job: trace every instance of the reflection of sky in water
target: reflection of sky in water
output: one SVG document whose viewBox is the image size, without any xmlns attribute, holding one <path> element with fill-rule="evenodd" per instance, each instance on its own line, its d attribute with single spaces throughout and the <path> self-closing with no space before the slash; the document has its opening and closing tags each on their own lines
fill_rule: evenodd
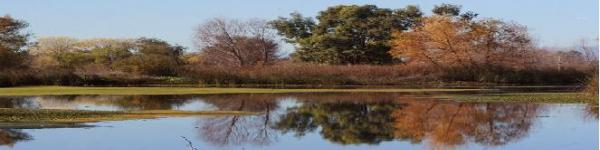
<svg viewBox="0 0 600 150">
<path fill-rule="evenodd" d="M 131 107 L 126 107 L 120 106 L 120 102 L 132 100 L 129 98 L 116 96 L 116 98 L 109 96 L 85 97 L 86 96 L 76 97 L 63 97 L 46 96 L 42 97 L 18 97 L 14 99 L 17 101 L 22 101 L 23 103 L 13 105 L 5 108 L 24 108 L 47 109 L 64 109 L 87 110 L 115 111 L 122 110 L 130 110 L 134 109 L 136 110 L 143 109 L 150 110 L 153 108 L 136 108 L 135 103 L 131 104 Z M 166 102 L 158 105 L 165 105 L 165 107 L 160 109 L 166 109 L 196 111 L 210 111 L 219 110 L 218 107 L 206 102 L 202 97 L 189 97 L 191 98 L 168 99 L 160 99 L 160 101 L 171 101 L 175 100 L 184 102 L 181 103 L 173 104 Z M 302 105 L 293 97 L 283 97 L 276 99 L 279 103 L 278 106 L 285 108 L 298 106 Z"/>
<path fill-rule="evenodd" d="M 31 136 L 33 140 L 19 141 L 13 145 L 12 149 L 128 149 L 189 149 L 181 136 L 188 137 L 197 149 L 357 149 L 429 149 L 433 148 L 480 149 L 598 149 L 598 125 L 596 117 L 590 117 L 584 104 L 541 104 L 519 103 L 462 103 L 447 101 L 428 100 L 422 96 L 418 98 L 398 99 L 398 95 L 375 94 L 341 95 L 313 94 L 315 95 L 245 95 L 166 97 L 123 97 L 119 96 L 109 97 L 28 97 L 15 102 L 0 101 L 4 107 L 9 106 L 25 108 L 111 110 L 166 109 L 191 110 L 238 110 L 258 112 L 257 116 L 212 116 L 180 117 L 140 120 L 118 121 L 91 123 L 100 127 L 86 128 L 31 129 L 19 130 Z M 484 126 L 467 126 L 457 129 L 464 133 L 465 143 L 444 147 L 432 145 L 429 128 L 414 128 L 426 130 L 426 135 L 423 141 L 412 141 L 395 137 L 390 139 L 383 135 L 369 135 L 383 133 L 360 131 L 366 129 L 383 130 L 387 128 L 386 117 L 396 119 L 403 117 L 392 117 L 393 113 L 406 116 L 423 115 L 432 123 L 424 125 L 434 126 L 448 122 L 435 120 L 450 120 L 456 123 L 474 121 L 469 119 L 484 119 L 480 124 Z M 503 144 L 492 146 L 486 146 L 473 139 L 472 129 L 486 127 L 487 122 L 497 124 L 499 135 L 519 133 L 523 134 Z M 351 140 L 349 136 L 336 137 L 347 132 L 357 132 L 349 135 L 368 135 L 358 138 L 381 138 L 373 143 L 372 139 Z M 299 136 L 297 131 L 303 123 L 313 122 L 314 130 L 306 130 L 305 134 Z M 327 125 L 339 126 L 339 133 L 327 134 L 323 132 Z M 413 118 L 408 117 L 403 123 L 409 124 L 417 123 L 414 119 L 424 119 L 419 117 Z M 503 127 L 523 126 L 508 130 L 499 130 Z M 454 113 L 460 116 L 455 119 L 447 119 Z M 359 124 L 357 126 L 349 126 L 343 123 Z M 376 119 L 383 115 L 383 122 Z M 327 124 L 327 122 L 337 122 L 340 124 Z M 428 112 L 420 108 L 433 109 Z M 291 123 L 281 125 L 285 120 Z M 341 144 L 348 141 L 356 143 Z M 428 116 L 427 113 L 439 113 Z M 0 149 L 7 149 L 5 144 Z M 326 122 L 315 122 L 320 119 Z"/>
<path fill-rule="evenodd" d="M 179 110 L 199 111 L 197 110 L 207 111 L 217 110 L 219 109 L 212 105 L 200 100 L 201 99 L 194 99 L 189 102 L 184 104 L 185 105 L 179 106 L 177 106 L 173 109 Z"/>
<path fill-rule="evenodd" d="M 269 145 L 260 146 L 249 144 L 234 146 L 219 147 L 203 141 L 196 125 L 204 117 L 185 117 L 181 118 L 165 118 L 150 120 L 132 120 L 128 121 L 95 123 L 98 127 L 92 128 L 30 129 L 22 130 L 32 136 L 34 140 L 15 144 L 13 149 L 91 149 L 154 149 L 158 150 L 167 149 L 188 149 L 185 142 L 180 136 L 184 136 L 191 140 L 196 148 L 201 149 L 269 149 L 277 150 L 284 149 L 400 149 L 425 149 L 429 148 L 424 142 L 413 144 L 406 141 L 388 141 L 375 145 L 360 144 L 356 145 L 346 145 L 334 144 L 326 140 L 317 132 L 312 132 L 302 137 L 295 137 L 291 134 L 280 134 L 275 141 Z M 538 118 L 538 124 L 524 139 L 497 147 L 485 147 L 470 143 L 457 148 L 460 149 L 521 149 L 525 150 L 534 149 L 597 149 L 598 141 L 598 122 L 584 120 L 577 110 L 582 109 L 581 105 L 552 105 L 548 111 Z M 8 147 L 0 147 L 1 150 Z"/>
<path fill-rule="evenodd" d="M 19 108 L 42 109 L 63 109 L 86 110 L 116 111 L 121 110 L 138 110 L 167 109 L 179 110 L 202 111 L 206 111 L 217 110 L 218 108 L 198 98 L 182 99 L 175 99 L 180 102 L 184 102 L 175 104 L 169 103 L 170 99 L 161 99 L 157 100 L 164 103 L 156 104 L 164 107 L 151 108 L 145 108 L 140 105 L 138 109 L 137 105 L 146 101 L 142 97 L 142 102 L 132 103 L 127 106 L 123 106 L 123 102 L 131 101 L 131 98 L 118 96 L 104 96 L 88 97 L 84 96 L 76 97 L 64 97 L 44 96 L 42 97 L 16 97 L 13 101 L 18 101 L 21 103 L 9 105 L 11 106 L 1 105 L 7 108 Z M 12 101 L 5 100 L 0 102 L 8 103 Z"/>
<path fill-rule="evenodd" d="M 287 97 L 285 98 L 281 98 L 283 99 L 279 100 L 279 106 L 283 108 L 297 107 L 302 105 L 302 102 L 298 102 L 297 99 L 296 99 L 292 97 Z"/>
</svg>

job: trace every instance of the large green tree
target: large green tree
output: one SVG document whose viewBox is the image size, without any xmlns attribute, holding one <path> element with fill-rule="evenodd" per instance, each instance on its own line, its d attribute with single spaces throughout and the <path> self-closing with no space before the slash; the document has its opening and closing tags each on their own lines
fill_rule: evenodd
<svg viewBox="0 0 600 150">
<path fill-rule="evenodd" d="M 165 41 L 159 39 L 145 38 L 141 38 L 136 41 L 136 51 L 133 63 L 129 65 L 136 65 L 139 70 L 143 73 L 149 75 L 167 76 L 176 75 L 178 72 L 179 66 L 183 64 L 183 62 L 180 58 L 183 54 L 184 47 L 176 45 L 172 45 Z"/>
<path fill-rule="evenodd" d="M 0 71 L 4 71 L 6 69 L 16 67 L 21 65 L 23 61 L 26 56 L 26 52 L 24 49 L 28 43 L 28 38 L 30 34 L 21 31 L 29 25 L 26 22 L 14 19 L 9 16 L 0 17 Z"/>
<path fill-rule="evenodd" d="M 452 4 L 443 3 L 439 5 L 435 5 L 433 9 L 431 10 L 435 15 L 451 17 L 458 17 L 463 20 L 469 21 L 473 19 L 478 16 L 478 14 L 470 11 L 462 12 L 462 6 L 453 4 Z"/>
<path fill-rule="evenodd" d="M 132 54 L 131 50 L 134 48 L 134 41 L 127 39 L 118 39 L 100 38 L 95 39 L 89 39 L 80 41 L 79 43 L 82 47 L 86 47 L 89 51 L 94 60 L 94 63 L 99 64 L 106 65 L 112 67 L 113 64 L 117 62 L 125 59 L 131 56 Z"/>
<path fill-rule="evenodd" d="M 299 60 L 306 61 L 330 64 L 384 64 L 392 61 L 392 57 L 387 53 L 390 48 L 388 41 L 392 38 L 391 33 L 396 30 L 401 31 L 409 29 L 423 14 L 418 7 L 414 6 L 394 10 L 386 8 L 379 8 L 373 5 L 338 5 L 319 12 L 316 23 L 312 18 L 304 17 L 298 13 L 292 13 L 290 18 L 281 17 L 270 22 L 280 35 L 284 36 L 286 41 L 297 46 L 295 53 L 291 55 Z"/>
</svg>

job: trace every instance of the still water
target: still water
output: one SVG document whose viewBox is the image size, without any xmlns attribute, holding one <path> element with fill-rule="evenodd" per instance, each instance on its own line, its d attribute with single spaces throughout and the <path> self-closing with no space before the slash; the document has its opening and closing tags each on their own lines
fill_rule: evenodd
<svg viewBox="0 0 600 150">
<path fill-rule="evenodd" d="M 80 150 L 99 150 L 114 149 L 133 150 L 248 149 L 412 149 L 572 149 L 577 150 L 598 149 L 598 114 L 595 109 L 584 104 L 504 103 L 478 103 L 458 102 L 447 99 L 437 99 L 434 93 L 299 93 L 295 94 L 246 94 L 212 95 L 156 96 L 50 96 L 0 97 L 0 108 L 26 108 L 100 110 L 163 110 L 168 109 L 201 111 L 212 110 L 256 111 L 258 115 L 238 116 L 225 115 L 215 116 L 167 117 L 163 118 L 89 123 L 90 127 L 80 128 L 40 128 L 0 129 L 0 149 L 32 150 L 41 149 Z"/>
</svg>

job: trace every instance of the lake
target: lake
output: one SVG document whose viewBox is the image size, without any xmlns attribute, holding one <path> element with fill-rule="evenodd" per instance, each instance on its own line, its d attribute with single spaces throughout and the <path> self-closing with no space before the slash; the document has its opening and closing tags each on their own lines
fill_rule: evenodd
<svg viewBox="0 0 600 150">
<path fill-rule="evenodd" d="M 121 149 L 126 150 L 152 150 L 177 149 L 181 150 L 232 149 L 410 149 L 572 149 L 580 150 L 598 149 L 598 109 L 583 103 L 483 102 L 468 102 L 438 97 L 449 93 L 437 92 L 393 93 L 363 93 L 306 93 L 250 94 L 188 95 L 81 95 L 59 96 L 8 96 L 0 97 L 0 108 L 57 109 L 120 111 L 149 110 L 234 111 L 255 112 L 250 115 L 211 115 L 172 117 L 163 117 L 155 119 L 140 119 L 86 123 L 82 126 L 50 127 L 3 127 L 0 131 L 0 149 L 32 150 L 36 149 L 89 150 Z M 463 92 L 458 94 L 468 95 L 481 94 L 476 92 Z"/>
</svg>

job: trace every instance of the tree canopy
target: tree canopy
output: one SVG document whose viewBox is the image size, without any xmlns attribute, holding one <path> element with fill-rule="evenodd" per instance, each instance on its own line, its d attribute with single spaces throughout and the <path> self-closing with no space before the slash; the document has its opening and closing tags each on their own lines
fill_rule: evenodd
<svg viewBox="0 0 600 150">
<path fill-rule="evenodd" d="M 513 66 L 525 64 L 533 49 L 532 40 L 526 31 L 526 27 L 512 23 L 508 23 L 493 19 L 473 20 L 465 20 L 460 18 L 445 16 L 432 16 L 423 18 L 421 25 L 409 32 L 394 32 L 395 39 L 392 42 L 393 47 L 390 52 L 393 56 L 400 58 L 408 62 L 425 63 L 429 63 L 441 68 L 454 66 L 485 65 L 493 65 L 509 64 Z"/>
<path fill-rule="evenodd" d="M 106 38 L 90 39 L 83 39 L 83 40 L 67 37 L 44 37 L 39 39 L 37 43 L 30 50 L 33 55 L 32 65 L 34 68 L 46 70 L 57 69 L 56 67 L 70 71 L 78 70 L 81 71 L 91 71 L 97 74 L 101 71 L 119 71 L 160 76 L 168 76 L 177 74 L 179 67 L 184 63 L 180 58 L 183 54 L 184 47 L 170 44 L 163 40 L 151 38 L 127 39 L 110 39 Z"/>
<path fill-rule="evenodd" d="M 290 18 L 281 17 L 270 22 L 273 28 L 277 29 L 279 34 L 285 37 L 286 41 L 294 44 L 298 47 L 292 56 L 300 60 L 305 61 L 332 64 L 383 64 L 392 62 L 392 58 L 387 52 L 389 49 L 388 41 L 392 38 L 391 33 L 395 30 L 403 31 L 409 29 L 413 24 L 422 14 L 416 6 L 407 6 L 406 8 L 393 10 L 386 8 L 379 8 L 373 5 L 339 5 L 330 7 L 323 11 L 319 12 L 316 23 L 312 18 L 303 17 L 300 13 L 292 13 Z"/>
<path fill-rule="evenodd" d="M 0 17 L 0 71 L 10 68 L 21 66 L 26 56 L 26 52 L 24 49 L 27 45 L 30 34 L 21 31 L 27 27 L 28 27 L 28 23 L 23 21 L 14 19 L 9 16 Z"/>
</svg>

